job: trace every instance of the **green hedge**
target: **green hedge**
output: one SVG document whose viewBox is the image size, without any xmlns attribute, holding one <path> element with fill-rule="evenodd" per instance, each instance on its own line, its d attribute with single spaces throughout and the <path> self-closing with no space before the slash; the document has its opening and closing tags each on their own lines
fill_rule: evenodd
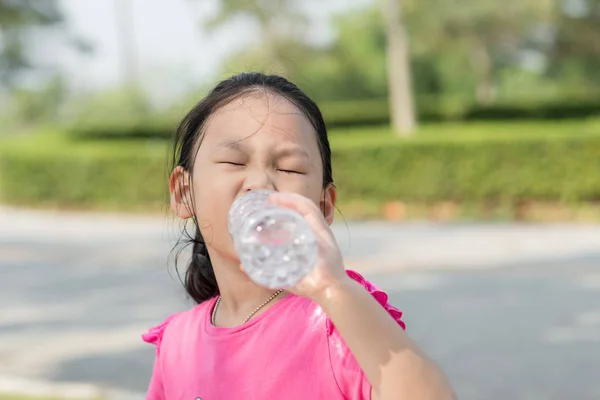
<svg viewBox="0 0 600 400">
<path fill-rule="evenodd" d="M 447 200 L 461 202 L 480 202 L 484 201 L 513 202 L 529 200 L 568 202 L 600 201 L 600 137 L 592 137 L 510 140 L 492 140 L 486 141 L 401 143 L 376 146 L 347 147 L 333 152 L 334 171 L 341 198 L 367 198 L 379 200 L 398 200 L 421 202 L 433 202 Z"/>
<path fill-rule="evenodd" d="M 141 118 L 132 117 L 127 120 L 112 121 L 108 119 L 100 123 L 81 121 L 67 128 L 67 132 L 72 139 L 79 140 L 119 140 L 140 139 L 170 139 L 173 135 L 178 122 L 172 118 L 157 115 L 151 118 Z"/>
<path fill-rule="evenodd" d="M 582 118 L 600 115 L 600 99 L 598 100 L 581 100 L 557 102 L 549 102 L 541 105 L 533 103 L 500 104 L 487 107 L 473 106 L 467 110 L 461 119 L 466 120 L 556 120 Z"/>
<path fill-rule="evenodd" d="M 420 202 L 454 201 L 461 202 L 515 202 L 523 200 L 571 202 L 600 201 L 600 135 L 581 135 L 572 137 L 565 136 L 513 139 L 445 140 L 384 140 L 374 144 L 352 143 L 336 145 L 333 151 L 334 176 L 343 201 L 371 199 L 379 201 L 396 200 Z M 25 147 L 0 150 L 0 203 L 63 207 L 119 209 L 155 209 L 164 205 L 167 192 L 166 156 L 163 151 L 142 152 L 138 149 L 88 152 L 74 150 L 64 146 L 60 149 L 30 151 Z"/>
<path fill-rule="evenodd" d="M 7 204 L 63 208 L 118 209 L 132 210 L 157 209 L 165 204 L 167 183 L 166 157 L 159 153 L 136 155 L 135 151 L 125 154 L 105 152 L 97 154 L 73 151 L 66 148 L 62 151 L 34 152 L 19 149 L 12 151 L 0 151 L 0 202 Z"/>
</svg>

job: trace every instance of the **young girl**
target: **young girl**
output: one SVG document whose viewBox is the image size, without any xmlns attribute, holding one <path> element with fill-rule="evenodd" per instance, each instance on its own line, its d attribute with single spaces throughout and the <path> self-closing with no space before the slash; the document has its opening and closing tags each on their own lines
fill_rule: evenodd
<svg viewBox="0 0 600 400">
<path fill-rule="evenodd" d="M 318 106 L 293 84 L 279 76 L 245 73 L 223 81 L 183 119 L 176 136 L 174 167 L 169 182 L 171 208 L 178 217 L 192 220 L 196 226 L 192 258 L 185 276 L 185 290 L 198 305 L 188 311 L 171 316 L 161 325 L 149 331 L 143 338 L 157 347 L 156 358 L 147 398 L 153 400 L 328 399 L 398 399 L 409 400 L 454 398 L 451 388 L 442 373 L 405 334 L 400 311 L 388 303 L 386 294 L 354 272 L 345 270 L 339 248 L 329 226 L 333 221 L 337 194 L 332 175 L 331 154 L 324 121 Z M 270 201 L 302 213 L 319 240 L 318 260 L 315 269 L 295 287 L 274 291 L 256 285 L 243 272 L 228 232 L 227 216 L 230 206 L 238 196 L 252 189 L 272 189 L 278 192 Z"/>
</svg>

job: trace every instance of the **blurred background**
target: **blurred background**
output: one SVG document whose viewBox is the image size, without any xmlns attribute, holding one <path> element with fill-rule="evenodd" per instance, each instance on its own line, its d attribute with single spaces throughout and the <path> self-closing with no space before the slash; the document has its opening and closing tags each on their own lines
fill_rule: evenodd
<svg viewBox="0 0 600 400">
<path fill-rule="evenodd" d="M 223 77 L 250 70 L 283 74 L 304 89 L 321 106 L 330 132 L 335 180 L 340 193 L 340 223 L 334 227 L 351 267 L 360 270 L 391 293 L 392 302 L 405 312 L 410 334 L 446 369 L 461 399 L 600 399 L 600 133 L 600 0 L 112 0 L 0 0 L 0 394 L 0 400 L 40 396 L 66 398 L 142 398 L 151 369 L 153 349 L 142 344 L 139 335 L 174 311 L 189 307 L 168 256 L 179 225 L 165 218 L 170 140 L 179 120 Z"/>
</svg>

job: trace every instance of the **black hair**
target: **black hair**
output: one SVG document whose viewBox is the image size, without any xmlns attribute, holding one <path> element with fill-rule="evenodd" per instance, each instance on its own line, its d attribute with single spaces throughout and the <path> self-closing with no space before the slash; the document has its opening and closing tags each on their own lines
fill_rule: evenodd
<svg viewBox="0 0 600 400">
<path fill-rule="evenodd" d="M 173 169 L 179 165 L 190 174 L 190 182 L 197 150 L 204 134 L 204 128 L 211 115 L 222 107 L 244 95 L 262 91 L 269 92 L 282 96 L 295 105 L 307 118 L 315 129 L 323 167 L 323 188 L 326 188 L 333 183 L 331 160 L 331 152 L 325 123 L 319 107 L 297 86 L 281 76 L 253 72 L 239 74 L 222 81 L 200 102 L 183 118 L 175 134 L 173 153 Z M 193 243 L 191 260 L 187 268 L 183 282 L 186 292 L 197 304 L 219 295 L 219 290 L 205 241 L 202 235 L 196 218 L 194 217 L 195 232 L 192 238 L 188 233 L 188 244 Z M 185 233 L 185 228 L 179 241 L 179 245 Z"/>
</svg>

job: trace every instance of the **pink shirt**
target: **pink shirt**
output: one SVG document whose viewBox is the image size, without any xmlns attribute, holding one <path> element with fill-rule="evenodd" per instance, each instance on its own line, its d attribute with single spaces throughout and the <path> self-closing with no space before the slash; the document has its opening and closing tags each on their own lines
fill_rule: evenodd
<svg viewBox="0 0 600 400">
<path fill-rule="evenodd" d="M 152 400 L 166 399 L 171 400 L 268 400 L 272 399 L 305 400 L 309 399 L 346 400 L 370 399 L 371 386 L 346 344 L 323 311 L 317 304 L 303 297 L 288 295 L 263 313 L 243 325 L 233 328 L 214 327 L 209 321 L 216 299 L 207 300 L 188 311 L 171 316 L 161 325 L 150 330 L 143 338 L 146 342 L 155 344 L 157 348 L 154 370 L 146 398 Z M 402 313 L 388 303 L 388 296 L 357 273 L 348 270 L 348 275 L 363 285 L 403 328 Z"/>
</svg>

